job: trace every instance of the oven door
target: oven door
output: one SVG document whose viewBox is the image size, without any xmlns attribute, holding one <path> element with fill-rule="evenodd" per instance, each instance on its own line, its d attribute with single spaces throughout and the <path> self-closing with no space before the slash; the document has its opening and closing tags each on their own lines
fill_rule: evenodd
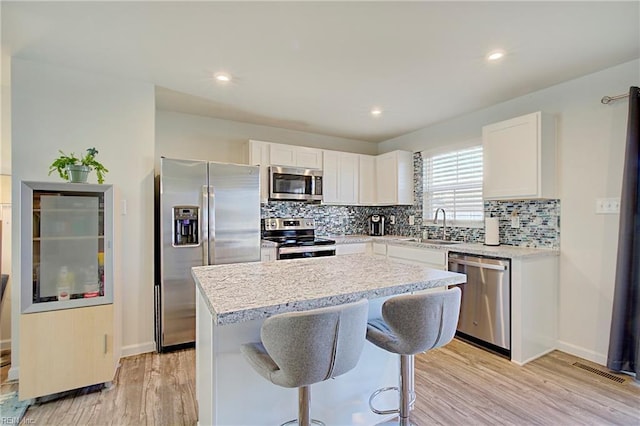
<svg viewBox="0 0 640 426">
<path fill-rule="evenodd" d="M 281 200 L 322 201 L 322 170 L 270 166 L 270 199 Z"/>
<path fill-rule="evenodd" d="M 290 259 L 305 258 L 317 257 L 334 256 L 336 247 L 333 245 L 317 245 L 313 246 L 282 247 L 278 248 L 278 260 Z"/>
</svg>

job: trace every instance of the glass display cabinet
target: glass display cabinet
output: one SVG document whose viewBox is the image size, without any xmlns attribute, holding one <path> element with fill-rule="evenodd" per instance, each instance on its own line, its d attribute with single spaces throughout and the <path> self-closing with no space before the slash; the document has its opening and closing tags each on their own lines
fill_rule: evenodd
<svg viewBox="0 0 640 426">
<path fill-rule="evenodd" d="M 114 305 L 114 282 L 113 247 L 114 223 L 113 210 L 114 200 L 113 187 L 109 185 L 37 182 L 22 181 L 21 186 L 21 269 L 19 363 L 19 398 L 23 400 L 112 381 L 118 365 L 120 349 L 117 315 Z"/>
<path fill-rule="evenodd" d="M 113 225 L 113 188 L 108 185 L 76 184 L 60 184 L 40 182 L 22 182 L 22 271 L 21 312 L 26 313 L 108 304 L 113 302 L 112 255 Z"/>
</svg>

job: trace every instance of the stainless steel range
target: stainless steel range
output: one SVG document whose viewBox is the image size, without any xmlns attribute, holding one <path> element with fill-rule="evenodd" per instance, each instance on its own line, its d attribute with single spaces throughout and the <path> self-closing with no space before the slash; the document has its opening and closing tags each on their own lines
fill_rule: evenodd
<svg viewBox="0 0 640 426">
<path fill-rule="evenodd" d="M 335 255 L 336 246 L 334 240 L 315 237 L 315 222 L 313 219 L 295 218 L 272 218 L 272 219 L 262 219 L 262 238 L 276 243 L 277 247 L 277 260 L 288 259 L 314 257 L 331 256 Z"/>
</svg>

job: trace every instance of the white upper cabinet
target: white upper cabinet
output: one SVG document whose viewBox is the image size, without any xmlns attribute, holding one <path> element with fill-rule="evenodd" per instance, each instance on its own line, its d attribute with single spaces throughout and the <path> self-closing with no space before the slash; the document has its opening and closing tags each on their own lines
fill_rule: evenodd
<svg viewBox="0 0 640 426">
<path fill-rule="evenodd" d="M 268 201 L 269 191 L 269 171 L 268 167 L 270 164 L 270 158 L 269 143 L 253 140 L 249 140 L 249 158 L 248 165 L 256 165 L 260 166 L 260 193 L 261 203 L 265 203 Z"/>
<path fill-rule="evenodd" d="M 484 165 L 483 190 L 483 198 L 488 199 L 521 199 L 556 198 L 556 161 L 555 122 L 554 117 L 537 112 L 483 127 L 483 161 Z"/>
<path fill-rule="evenodd" d="M 359 158 L 358 154 L 325 150 L 323 157 L 323 204 L 357 204 L 359 196 Z"/>
<path fill-rule="evenodd" d="M 365 205 L 373 205 L 376 201 L 376 170 L 375 165 L 376 157 L 371 155 L 367 155 L 359 154 L 359 191 L 358 204 Z"/>
<path fill-rule="evenodd" d="M 383 205 L 413 204 L 413 156 L 411 152 L 403 151 L 393 151 L 376 157 L 375 165 L 376 171 L 376 204 Z"/>
<path fill-rule="evenodd" d="M 290 145 L 276 144 L 269 144 L 270 154 L 270 161 L 272 165 L 299 167 L 303 168 L 322 169 L 322 150 L 318 149 Z"/>
</svg>

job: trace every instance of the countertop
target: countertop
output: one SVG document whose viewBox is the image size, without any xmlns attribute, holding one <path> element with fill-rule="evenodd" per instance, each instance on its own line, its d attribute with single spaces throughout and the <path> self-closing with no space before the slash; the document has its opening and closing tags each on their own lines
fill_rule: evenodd
<svg viewBox="0 0 640 426">
<path fill-rule="evenodd" d="M 283 312 L 298 311 L 351 302 L 364 298 L 371 299 L 466 282 L 466 275 L 433 269 L 420 265 L 410 265 L 382 257 L 365 254 L 353 254 L 340 256 L 285 260 L 274 262 L 256 262 L 196 267 L 192 268 L 192 275 L 212 314 L 217 325 L 223 325 L 263 318 Z"/>
<path fill-rule="evenodd" d="M 407 241 L 412 237 L 390 235 L 380 237 L 376 236 L 358 235 L 339 236 L 331 235 L 326 237 L 335 240 L 337 244 L 351 244 L 373 242 L 379 242 L 387 244 L 410 247 L 442 250 L 446 252 L 455 252 L 513 259 L 552 256 L 559 256 L 560 252 L 556 249 L 536 248 L 521 247 L 505 245 L 493 246 L 487 246 L 480 243 L 438 244 L 414 241 Z"/>
</svg>

